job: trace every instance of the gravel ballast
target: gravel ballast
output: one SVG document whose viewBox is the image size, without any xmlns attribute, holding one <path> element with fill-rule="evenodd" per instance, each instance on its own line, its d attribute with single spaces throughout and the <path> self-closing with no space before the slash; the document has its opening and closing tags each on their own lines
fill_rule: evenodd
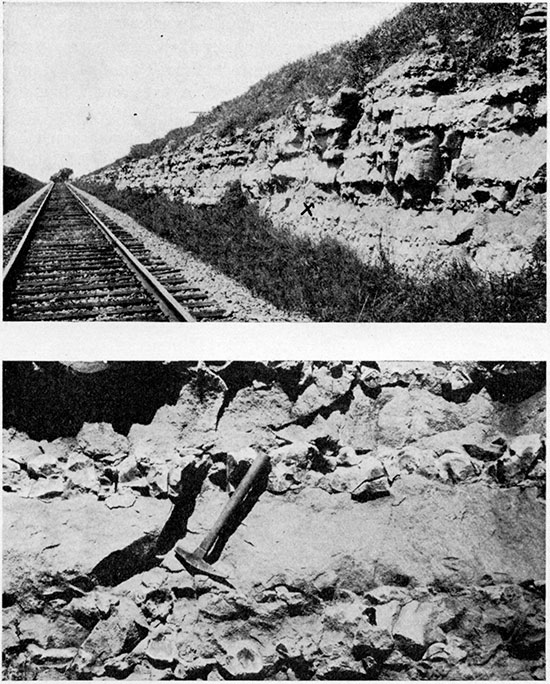
<svg viewBox="0 0 550 684">
<path fill-rule="evenodd" d="M 41 195 L 45 193 L 48 187 L 48 184 L 45 185 L 19 205 L 3 216 L 3 234 L 9 233 L 14 227 L 19 220 L 30 207 Z"/>
<path fill-rule="evenodd" d="M 191 283 L 199 287 L 222 307 L 232 314 L 231 320 L 236 321 L 260 322 L 273 321 L 297 321 L 306 322 L 310 320 L 307 316 L 298 312 L 287 312 L 277 308 L 265 300 L 252 294 L 248 289 L 231 278 L 221 273 L 212 266 L 203 262 L 181 248 L 154 234 L 127 215 L 78 188 L 74 188 L 102 212 L 142 242 L 146 249 L 163 260 L 170 266 L 181 270 Z"/>
</svg>

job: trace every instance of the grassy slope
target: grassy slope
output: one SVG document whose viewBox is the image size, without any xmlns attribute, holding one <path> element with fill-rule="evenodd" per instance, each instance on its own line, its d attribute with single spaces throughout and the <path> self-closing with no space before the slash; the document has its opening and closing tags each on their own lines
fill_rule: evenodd
<svg viewBox="0 0 550 684">
<path fill-rule="evenodd" d="M 459 84 L 466 75 L 498 72 L 508 66 L 506 41 L 500 42 L 508 32 L 515 30 L 526 7 L 526 3 L 501 4 L 493 3 L 415 3 L 405 7 L 397 16 L 385 21 L 361 39 L 337 45 L 330 50 L 290 64 L 261 80 L 242 95 L 219 105 L 209 112 L 199 116 L 191 126 L 172 130 L 163 137 L 148 143 L 133 145 L 129 157 L 141 158 L 160 152 L 169 140 L 180 142 L 212 125 L 222 134 L 230 133 L 237 127 L 250 128 L 271 118 L 281 116 L 292 103 L 315 96 L 326 97 L 344 84 L 362 89 L 367 82 L 397 60 L 412 53 L 427 35 L 435 36 L 456 59 Z M 541 62 L 541 73 L 545 74 L 546 68 Z"/>
<path fill-rule="evenodd" d="M 3 166 L 3 214 L 9 212 L 44 186 L 44 183 L 16 170 L 13 167 Z"/>
<path fill-rule="evenodd" d="M 328 238 L 318 243 L 276 228 L 233 187 L 219 206 L 198 208 L 171 201 L 165 197 L 132 191 L 117 192 L 113 187 L 82 184 L 85 189 L 135 218 L 144 225 L 201 258 L 281 308 L 301 310 L 317 321 L 545 321 L 545 249 L 542 241 L 537 244 L 532 261 L 516 276 L 494 275 L 487 279 L 466 265 L 457 263 L 419 282 L 383 258 L 375 267 L 362 264 L 351 250 Z M 415 50 L 426 36 L 433 35 L 456 57 L 458 85 L 466 75 L 496 73 L 508 67 L 506 34 L 515 29 L 527 4 L 421 4 L 408 5 L 398 16 L 385 22 L 362 39 L 294 63 L 265 78 L 240 97 L 220 105 L 187 128 L 178 129 L 149 144 L 133 146 L 131 156 L 140 158 L 160 151 L 170 139 L 179 142 L 213 124 L 220 132 L 228 133 L 237 126 L 250 127 L 283 113 L 292 102 L 312 96 L 327 96 L 344 83 L 360 88 L 391 64 Z M 545 53 L 538 66 L 545 76 Z"/>
<path fill-rule="evenodd" d="M 146 227 L 214 266 L 280 308 L 301 311 L 318 321 L 545 321 L 545 245 L 539 242 L 530 262 L 518 276 L 494 275 L 488 279 L 465 264 L 454 263 L 434 274 L 429 268 L 423 280 L 413 278 L 383 258 L 375 265 L 366 265 L 357 258 L 353 251 L 334 240 L 325 238 L 318 243 L 274 226 L 268 218 L 260 215 L 256 206 L 248 203 L 238 183 L 231 187 L 218 205 L 198 207 L 172 201 L 161 193 L 153 194 L 132 190 L 118 191 L 112 186 L 78 182 L 80 187 L 134 218 Z"/>
</svg>

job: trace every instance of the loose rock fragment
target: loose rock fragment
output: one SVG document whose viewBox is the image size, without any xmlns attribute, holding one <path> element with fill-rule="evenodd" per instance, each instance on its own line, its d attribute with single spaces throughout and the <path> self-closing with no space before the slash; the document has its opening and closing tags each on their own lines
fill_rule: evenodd
<svg viewBox="0 0 550 684">
<path fill-rule="evenodd" d="M 158 667 L 169 666 L 176 662 L 178 658 L 177 637 L 175 633 L 161 628 L 158 632 L 150 636 L 146 647 L 145 654 L 152 664 Z"/>
<path fill-rule="evenodd" d="M 41 478 L 30 483 L 26 495 L 28 497 L 43 499 L 49 499 L 60 496 L 63 494 L 65 487 L 64 480 L 60 477 L 52 477 L 48 478 Z"/>
<path fill-rule="evenodd" d="M 85 423 L 77 435 L 77 441 L 80 448 L 84 453 L 95 460 L 114 462 L 125 457 L 128 452 L 128 439 L 115 431 L 110 423 Z"/>
<path fill-rule="evenodd" d="M 362 502 L 371 500 L 390 495 L 390 487 L 386 472 L 380 461 L 374 457 L 368 456 L 362 461 L 359 478 L 361 478 L 360 483 L 352 490 L 351 495 L 352 499 Z"/>
<path fill-rule="evenodd" d="M 26 464 L 29 475 L 37 478 L 42 477 L 46 478 L 51 476 L 60 475 L 60 465 L 58 459 L 52 454 L 38 454 L 27 459 Z"/>
<path fill-rule="evenodd" d="M 259 678 L 262 672 L 264 665 L 263 659 L 256 643 L 250 640 L 240 640 L 226 647 L 226 656 L 220 664 L 232 676 L 238 679 L 253 677 Z"/>
<path fill-rule="evenodd" d="M 135 494 L 128 490 L 124 491 L 122 490 L 108 496 L 105 501 L 105 504 L 110 508 L 128 508 L 134 505 L 136 498 Z"/>
<path fill-rule="evenodd" d="M 129 652 L 141 641 L 148 631 L 147 625 L 141 613 L 135 604 L 127 598 L 121 598 L 117 606 L 107 619 L 99 622 L 82 644 L 75 659 L 74 665 L 75 671 L 81 674 L 90 674 L 94 672 L 94 664 L 102 662 L 110 657 Z"/>
<path fill-rule="evenodd" d="M 464 452 L 448 452 L 439 457 L 438 463 L 440 477 L 444 480 L 450 479 L 451 482 L 456 482 L 468 480 L 476 476 L 479 472 L 471 458 Z"/>
<path fill-rule="evenodd" d="M 77 653 L 77 648 L 57 648 L 44 649 L 31 643 L 27 649 L 30 656 L 31 661 L 38 664 L 57 665 L 66 665 L 73 660 Z"/>
<path fill-rule="evenodd" d="M 359 625 L 354 636 L 352 650 L 355 657 L 361 660 L 369 656 L 373 658 L 378 662 L 383 661 L 389 656 L 394 647 L 394 640 L 388 631 L 363 620 Z"/>
<path fill-rule="evenodd" d="M 421 658 L 427 647 L 444 636 L 442 632 L 434 622 L 436 612 L 434 606 L 428 602 L 411 601 L 403 606 L 393 627 L 393 635 L 401 650 L 407 655 L 414 659 Z"/>
<path fill-rule="evenodd" d="M 490 443 L 485 445 L 465 444 L 463 446 L 467 453 L 474 458 L 484 461 L 492 461 L 497 459 L 503 455 L 507 448 L 505 439 L 498 437 Z"/>
</svg>

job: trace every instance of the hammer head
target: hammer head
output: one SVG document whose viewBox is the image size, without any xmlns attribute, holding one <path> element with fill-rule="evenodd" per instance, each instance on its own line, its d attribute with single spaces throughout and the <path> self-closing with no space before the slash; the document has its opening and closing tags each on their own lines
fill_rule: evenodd
<svg viewBox="0 0 550 684">
<path fill-rule="evenodd" d="M 191 574 L 205 574 L 211 577 L 224 580 L 228 577 L 222 572 L 215 569 L 212 565 L 208 563 L 196 552 L 192 552 L 185 549 L 179 544 L 175 548 L 176 557 L 184 564 Z"/>
</svg>

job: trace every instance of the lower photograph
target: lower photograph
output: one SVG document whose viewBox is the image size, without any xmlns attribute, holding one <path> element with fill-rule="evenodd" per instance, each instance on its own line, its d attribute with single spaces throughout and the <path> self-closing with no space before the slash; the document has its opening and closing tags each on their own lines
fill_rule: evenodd
<svg viewBox="0 0 550 684">
<path fill-rule="evenodd" d="M 3 363 L 3 680 L 237 680 L 545 680 L 545 488 L 546 364 L 533 362 L 272 361 L 30 362 Z"/>
</svg>

